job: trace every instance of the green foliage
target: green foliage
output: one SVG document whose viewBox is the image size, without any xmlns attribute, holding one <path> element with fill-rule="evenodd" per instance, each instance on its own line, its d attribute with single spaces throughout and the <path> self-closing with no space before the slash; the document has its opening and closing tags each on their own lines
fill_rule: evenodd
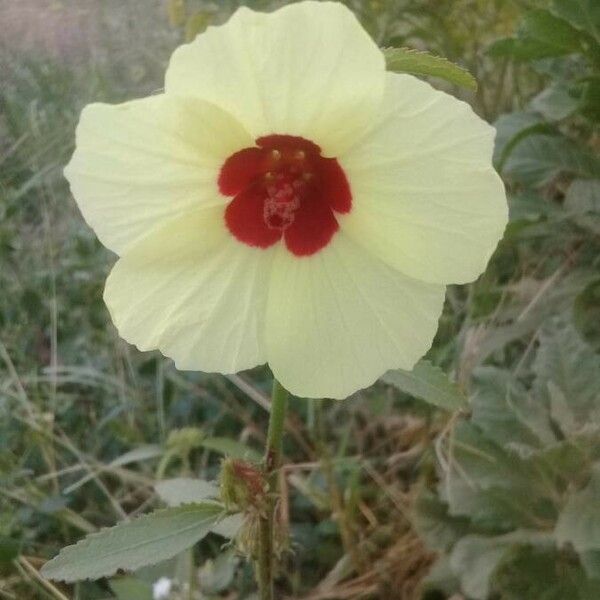
<svg viewBox="0 0 600 600">
<path fill-rule="evenodd" d="M 600 346 L 600 219 L 597 172 L 600 78 L 598 9 L 596 0 L 554 0 L 519 3 L 508 0 L 345 0 L 381 47 L 427 49 L 402 55 L 418 77 L 452 72 L 436 83 L 468 99 L 476 111 L 499 128 L 495 161 L 504 178 L 510 202 L 510 225 L 485 274 L 473 284 L 449 287 L 439 331 L 424 368 L 434 379 L 414 380 L 414 373 L 396 375 L 402 385 L 377 385 L 342 403 L 323 404 L 291 401 L 285 445 L 287 487 L 282 511 L 288 518 L 292 553 L 283 555 L 278 590 L 282 596 L 380 597 L 416 600 L 431 557 L 423 551 L 410 522 L 417 520 L 423 539 L 443 556 L 434 566 L 437 590 L 488 589 L 493 600 L 596 600 L 600 568 L 600 550 L 581 548 L 594 517 L 583 510 L 588 527 L 554 531 L 592 485 L 595 417 L 584 389 L 597 389 L 590 373 Z M 102 302 L 102 286 L 115 257 L 103 249 L 83 222 L 60 172 L 72 150 L 74 126 L 82 106 L 92 101 L 118 102 L 161 90 L 167 60 L 174 46 L 227 19 L 240 4 L 267 11 L 282 3 L 278 0 L 173 1 L 170 27 L 167 2 L 132 2 L 44 3 L 28 13 L 26 37 L 9 17 L 0 42 L 0 515 L 0 590 L 19 599 L 48 597 L 24 566 L 27 559 L 35 568 L 80 537 L 152 509 L 160 502 L 180 506 L 212 497 L 222 455 L 253 461 L 263 444 L 270 373 L 262 368 L 231 378 L 179 371 L 157 354 L 141 353 L 119 340 Z M 224 550 L 222 538 L 209 535 L 171 560 L 124 577 L 61 587 L 67 597 L 90 600 L 145 598 L 160 576 L 172 578 L 175 598 L 200 569 L 200 587 L 194 595 L 250 597 L 255 588 L 250 567 Z M 243 526 L 243 516 L 234 513 L 214 524 L 210 530 L 232 540 Z M 509 37 L 516 50 L 495 58 L 481 51 L 496 39 Z M 438 57 L 463 65 L 479 83 L 476 95 L 458 85 L 466 75 Z M 417 516 L 409 515 L 410 500 L 427 481 Z M 549 326 L 556 315 L 573 325 L 569 335 Z M 439 488 L 428 457 L 435 450 L 441 460 Z M 471 421 L 460 420 L 455 410 L 465 411 L 464 396 L 470 397 Z M 461 465 L 468 482 L 454 469 L 449 483 L 444 474 L 449 465 Z M 32 2 L 0 3 L 0 22 L 5 22 L 3 10 Z M 365 565 L 355 570 L 351 555 L 354 547 Z M 528 46 L 547 58 L 523 58 Z M 457 440 L 484 452 L 472 455 Z M 174 433 L 191 426 L 189 439 Z M 527 6 L 535 4 L 537 13 L 527 17 Z"/>
<path fill-rule="evenodd" d="M 210 499 L 215 499 L 219 497 L 219 488 L 213 483 L 197 479 L 185 478 L 181 477 L 168 480 L 163 480 L 156 483 L 154 487 L 160 498 L 169 506 L 175 507 L 184 504 L 195 503 Z"/>
<path fill-rule="evenodd" d="M 484 600 L 495 594 L 501 599 L 578 598 L 591 600 L 600 591 L 600 581 L 597 577 L 597 556 L 600 546 L 600 358 L 580 337 L 572 325 L 553 320 L 540 333 L 537 353 L 531 367 L 532 382 L 528 389 L 510 371 L 484 366 L 477 371 L 471 398 L 472 412 L 470 419 L 458 423 L 446 440 L 438 487 L 434 495 L 425 490 L 417 505 L 417 526 L 431 546 L 441 552 L 459 586 L 471 599 Z M 547 582 L 548 575 L 568 568 L 570 579 Z"/>
<path fill-rule="evenodd" d="M 394 72 L 403 73 L 408 73 L 413 75 L 437 77 L 445 80 L 458 86 L 473 90 L 477 89 L 477 83 L 474 77 L 465 69 L 444 58 L 426 52 L 405 48 L 384 48 L 383 52 L 386 60 L 387 69 Z"/>
<path fill-rule="evenodd" d="M 503 115 L 497 120 L 498 138 L 495 160 L 497 168 L 516 184 L 531 188 L 540 188 L 562 177 L 577 177 L 600 181 L 600 160 L 590 138 L 599 119 L 597 89 L 599 72 L 600 42 L 597 37 L 598 9 L 586 0 L 558 0 L 552 4 L 550 9 L 535 9 L 526 14 L 515 37 L 498 40 L 489 47 L 488 51 L 491 56 L 530 62 L 539 73 L 550 78 L 545 88 L 532 99 L 525 110 Z"/>
<path fill-rule="evenodd" d="M 60 554 L 45 565 L 42 572 L 45 577 L 68 582 L 84 579 L 96 579 L 114 574 L 120 569 L 133 570 L 169 559 L 195 544 L 206 536 L 224 515 L 224 510 L 221 504 L 212 502 L 192 504 L 161 510 L 88 536 L 77 544 L 63 549 Z"/>
<path fill-rule="evenodd" d="M 401 369 L 390 371 L 383 376 L 383 381 L 392 385 L 406 393 L 445 410 L 454 411 L 465 407 L 467 400 L 456 385 L 452 383 L 439 367 L 434 366 L 429 361 L 421 360 L 410 372 Z"/>
</svg>

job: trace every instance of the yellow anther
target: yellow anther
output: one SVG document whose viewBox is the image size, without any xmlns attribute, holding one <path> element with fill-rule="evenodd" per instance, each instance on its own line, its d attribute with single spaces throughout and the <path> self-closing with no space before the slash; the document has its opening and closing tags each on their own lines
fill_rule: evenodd
<svg viewBox="0 0 600 600">
<path fill-rule="evenodd" d="M 304 151 L 300 150 L 299 150 L 294 155 L 296 159 L 301 161 L 305 159 L 306 155 Z"/>
<path fill-rule="evenodd" d="M 275 160 L 280 160 L 281 158 L 281 152 L 278 150 L 275 149 L 271 151 L 271 157 Z"/>
</svg>

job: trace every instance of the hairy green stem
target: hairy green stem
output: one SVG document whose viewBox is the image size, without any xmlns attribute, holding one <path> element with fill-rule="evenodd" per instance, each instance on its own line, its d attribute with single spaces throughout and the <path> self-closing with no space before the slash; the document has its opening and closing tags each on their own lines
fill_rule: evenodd
<svg viewBox="0 0 600 600">
<path fill-rule="evenodd" d="M 275 548 L 274 538 L 278 485 L 278 475 L 277 471 L 281 463 L 283 434 L 287 404 L 288 393 L 275 378 L 273 382 L 271 408 L 265 454 L 263 461 L 263 469 L 267 479 L 268 490 L 266 511 L 260 518 L 259 537 L 259 548 L 257 564 L 257 576 L 261 600 L 274 600 Z"/>
</svg>

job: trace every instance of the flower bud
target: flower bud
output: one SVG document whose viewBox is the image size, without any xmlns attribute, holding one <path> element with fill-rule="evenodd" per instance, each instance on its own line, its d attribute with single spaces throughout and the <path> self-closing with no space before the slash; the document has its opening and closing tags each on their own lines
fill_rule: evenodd
<svg viewBox="0 0 600 600">
<path fill-rule="evenodd" d="M 243 512 L 247 512 L 253 509 L 261 511 L 265 502 L 267 486 L 264 474 L 261 470 L 251 463 L 237 459 L 228 458 L 221 461 L 220 488 L 221 499 L 228 508 L 235 507 Z"/>
</svg>

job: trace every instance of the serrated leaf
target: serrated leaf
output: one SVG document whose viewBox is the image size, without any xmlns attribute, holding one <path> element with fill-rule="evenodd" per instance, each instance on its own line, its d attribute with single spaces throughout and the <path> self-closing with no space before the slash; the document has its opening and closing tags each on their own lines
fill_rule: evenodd
<svg viewBox="0 0 600 600">
<path fill-rule="evenodd" d="M 219 489 L 217 485 L 212 482 L 188 478 L 176 478 L 167 480 L 161 480 L 154 485 L 155 490 L 161 499 L 172 508 L 183 504 L 196 503 L 209 499 L 219 498 Z"/>
<path fill-rule="evenodd" d="M 556 539 L 559 544 L 571 543 L 579 553 L 600 550 L 600 465 L 596 465 L 592 472 L 589 482 L 584 488 L 572 494 L 569 498 L 558 519 L 554 533 Z"/>
<path fill-rule="evenodd" d="M 202 503 L 161 510 L 88 536 L 76 544 L 65 548 L 53 559 L 44 565 L 41 572 L 47 578 L 69 582 L 85 579 L 96 579 L 112 575 L 120 569 L 133 570 L 163 561 L 194 545 L 208 534 L 223 514 L 223 506 L 217 503 Z"/>
<path fill-rule="evenodd" d="M 260 454 L 255 450 L 235 440 L 223 437 L 207 437 L 202 439 L 201 443 L 202 447 L 212 450 L 223 455 L 244 460 L 249 460 L 255 462 L 259 462 L 261 458 Z"/>
<path fill-rule="evenodd" d="M 385 57 L 387 69 L 394 72 L 416 75 L 438 77 L 456 85 L 472 90 L 477 90 L 477 83 L 474 77 L 465 69 L 441 57 L 430 54 L 426 52 L 407 48 L 383 48 L 383 53 Z"/>
<path fill-rule="evenodd" d="M 211 529 L 212 532 L 228 539 L 232 539 L 236 537 L 243 524 L 244 516 L 240 513 L 236 513 L 224 517 L 217 522 Z"/>
<path fill-rule="evenodd" d="M 411 371 L 401 370 L 388 371 L 382 378 L 383 381 L 394 386 L 404 392 L 438 407 L 451 411 L 459 410 L 467 405 L 467 398 L 439 367 L 432 365 L 428 360 L 420 360 Z"/>
</svg>

